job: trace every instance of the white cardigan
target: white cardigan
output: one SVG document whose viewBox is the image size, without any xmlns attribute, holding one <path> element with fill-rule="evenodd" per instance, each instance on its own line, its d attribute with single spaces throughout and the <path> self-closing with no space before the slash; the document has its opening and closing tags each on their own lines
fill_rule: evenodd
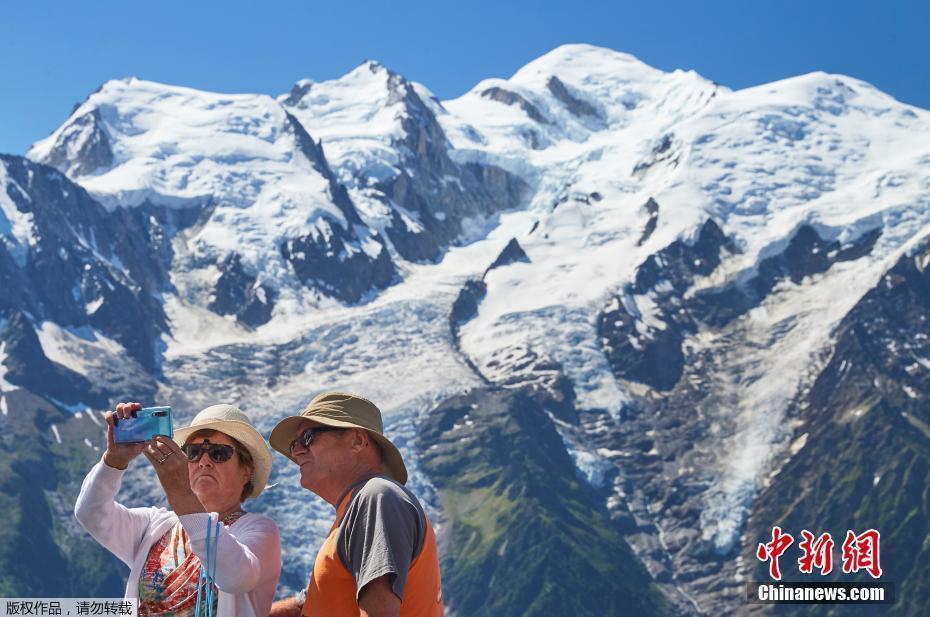
<svg viewBox="0 0 930 617">
<path fill-rule="evenodd" d="M 151 547 L 180 520 L 190 539 L 193 552 L 206 564 L 206 540 L 209 516 L 205 513 L 178 515 L 168 509 L 151 507 L 128 508 L 114 501 L 125 472 L 107 465 L 101 460 L 91 470 L 83 482 L 75 507 L 75 517 L 97 541 L 131 568 L 125 591 L 125 598 L 137 598 L 141 571 Z M 219 591 L 217 617 L 267 617 L 272 604 L 281 568 L 280 531 L 270 517 L 254 513 L 246 513 L 230 528 L 221 525 L 217 552 L 216 585 Z"/>
</svg>

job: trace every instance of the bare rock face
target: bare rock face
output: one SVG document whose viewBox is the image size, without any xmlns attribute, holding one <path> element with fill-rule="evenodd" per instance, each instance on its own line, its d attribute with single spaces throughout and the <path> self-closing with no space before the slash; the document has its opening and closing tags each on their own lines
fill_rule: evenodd
<svg viewBox="0 0 930 617">
<path fill-rule="evenodd" d="M 617 378 L 641 382 L 663 392 L 673 388 L 682 374 L 684 363 L 682 344 L 686 335 L 697 330 L 697 323 L 682 295 L 692 284 L 697 277 L 709 274 L 720 264 L 722 255 L 735 250 L 716 223 L 709 219 L 702 228 L 695 243 L 690 245 L 678 240 L 649 258 L 639 267 L 633 284 L 619 294 L 598 319 L 598 330 L 605 353 Z M 638 313 L 636 297 L 648 294 L 658 300 L 652 323 L 646 323 Z"/>
<path fill-rule="evenodd" d="M 481 95 L 485 97 L 502 103 L 508 105 L 516 105 L 526 113 L 533 120 L 541 124 L 549 124 L 550 122 L 539 110 L 536 106 L 517 93 L 498 87 L 492 87 L 483 91 Z"/>
<path fill-rule="evenodd" d="M 168 284 L 168 254 L 158 219 L 122 209 L 109 212 L 56 170 L 18 157 L 0 156 L 0 164 L 5 166 L 9 184 L 4 190 L 20 211 L 30 216 L 34 244 L 17 260 L 9 259 L 2 275 L 7 280 L 29 282 L 0 305 L 12 310 L 27 310 L 36 320 L 49 320 L 65 327 L 91 326 L 117 341 L 144 367 L 154 369 L 157 362 L 157 337 L 168 329 L 165 316 L 157 296 Z"/>
<path fill-rule="evenodd" d="M 648 156 L 643 160 L 637 163 L 632 170 L 632 175 L 639 178 L 643 178 L 649 171 L 662 166 L 673 167 L 677 167 L 681 159 L 681 155 L 682 143 L 676 142 L 674 133 L 667 133 L 658 138 L 653 144 Z"/>
<path fill-rule="evenodd" d="M 391 225 L 385 232 L 401 256 L 411 261 L 436 261 L 448 245 L 455 243 L 464 231 L 464 224 L 470 219 L 479 220 L 498 211 L 514 207 L 522 197 L 526 185 L 518 178 L 494 166 L 456 163 L 449 156 L 451 146 L 435 116 L 409 83 L 399 75 L 391 74 L 389 85 L 394 99 L 403 103 L 404 112 L 402 124 L 404 138 L 393 143 L 405 164 L 400 174 L 377 187 L 400 209 L 394 209 Z M 412 226 L 401 216 L 402 212 L 412 214 L 419 225 Z"/>
<path fill-rule="evenodd" d="M 4 344 L 6 380 L 10 383 L 32 392 L 42 393 L 64 403 L 71 404 L 81 403 L 101 407 L 107 406 L 106 393 L 99 387 L 84 376 L 50 360 L 46 357 L 35 331 L 35 327 L 24 313 L 16 311 L 11 313 L 0 331 L 0 340 Z"/>
<path fill-rule="evenodd" d="M 276 293 L 271 286 L 257 282 L 257 275 L 246 273 L 238 253 L 232 253 L 220 266 L 221 274 L 217 281 L 213 299 L 208 306 L 210 310 L 222 315 L 235 315 L 239 321 L 253 327 L 266 323 L 270 320 Z"/>
<path fill-rule="evenodd" d="M 94 173 L 96 170 L 108 167 L 114 162 L 110 141 L 102 125 L 99 110 L 94 109 L 71 122 L 69 128 L 61 134 L 44 162 L 69 175 L 85 175 Z"/>
<path fill-rule="evenodd" d="M 298 105 L 301 100 L 310 92 L 313 86 L 312 82 L 304 80 L 294 85 L 286 97 L 282 102 L 285 106 L 291 106 Z"/>
<path fill-rule="evenodd" d="M 301 149 L 317 170 L 328 180 L 330 195 L 347 222 L 346 226 L 331 218 L 325 218 L 319 225 L 326 233 L 309 234 L 289 239 L 281 246 L 281 253 L 293 268 L 298 279 L 309 287 L 317 288 L 328 295 L 348 303 L 357 302 L 370 292 L 384 289 L 396 280 L 396 268 L 379 234 L 365 227 L 344 185 L 338 181 L 326 158 L 320 143 L 314 141 L 295 117 L 287 113 L 288 120 Z M 270 320 L 274 292 L 273 286 L 264 285 L 254 299 L 235 312 L 239 315 L 248 315 L 252 325 Z M 366 243 L 379 248 L 374 256 L 361 247 Z M 242 297 L 253 297 L 248 291 Z"/>
<path fill-rule="evenodd" d="M 699 292 L 691 305 L 700 320 L 714 327 L 723 326 L 761 303 L 780 280 L 789 280 L 799 284 L 805 277 L 825 272 L 836 263 L 855 260 L 868 254 L 882 233 L 879 228 L 865 234 L 849 245 L 841 245 L 839 241 L 825 242 L 813 228 L 803 224 L 796 231 L 784 251 L 761 261 L 754 276 L 744 283 L 730 285 L 720 289 Z"/>
<path fill-rule="evenodd" d="M 485 275 L 491 270 L 513 264 L 519 262 L 528 263 L 531 261 L 520 245 L 516 238 L 512 238 L 494 261 L 486 270 Z"/>
<path fill-rule="evenodd" d="M 560 79 L 555 76 L 551 76 L 547 82 L 547 88 L 557 100 L 559 100 L 571 113 L 580 118 L 588 118 L 601 119 L 601 115 L 595 107 L 591 104 L 574 96 Z"/>
<path fill-rule="evenodd" d="M 307 235 L 289 240 L 281 247 L 282 255 L 291 264 L 298 279 L 307 285 L 320 289 L 328 295 L 346 302 L 358 302 L 370 291 L 384 288 L 391 284 L 396 274 L 393 263 L 387 251 L 376 235 L 371 241 L 379 252 L 373 257 L 338 225 L 332 225 L 328 235 Z"/>
<path fill-rule="evenodd" d="M 684 293 L 697 277 L 710 275 L 720 265 L 722 256 L 738 252 L 737 248 L 712 220 L 707 220 L 693 246 L 677 241 L 646 260 L 637 271 L 634 284 L 617 296 L 599 319 L 599 329 L 606 354 L 618 378 L 638 381 L 662 391 L 668 391 L 676 384 L 682 373 L 684 359 L 682 344 L 686 335 L 696 332 L 701 325 L 716 328 L 723 327 L 761 303 L 781 280 L 801 281 L 805 276 L 825 272 L 835 263 L 857 259 L 868 254 L 880 234 L 879 229 L 866 234 L 847 246 L 842 246 L 838 241 L 824 242 L 813 228 L 805 225 L 799 228 L 783 251 L 760 261 L 755 274 L 741 282 L 699 291 L 689 296 Z M 636 314 L 636 297 L 648 294 L 658 302 L 654 317 L 662 327 L 650 326 Z"/>
<path fill-rule="evenodd" d="M 454 336 L 457 340 L 458 334 L 458 327 L 474 318 L 477 314 L 479 305 L 486 295 L 487 287 L 485 283 L 481 280 L 469 280 L 464 284 L 453 304 L 450 316 L 450 324 Z"/>
<path fill-rule="evenodd" d="M 659 211 L 660 208 L 658 204 L 651 196 L 643 206 L 649 218 L 648 219 L 642 234 L 637 242 L 637 246 L 641 246 L 651 237 L 655 230 L 658 223 Z"/>
</svg>

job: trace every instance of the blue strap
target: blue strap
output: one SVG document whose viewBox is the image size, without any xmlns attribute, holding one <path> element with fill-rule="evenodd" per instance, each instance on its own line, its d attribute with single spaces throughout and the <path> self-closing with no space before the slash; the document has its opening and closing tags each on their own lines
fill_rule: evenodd
<svg viewBox="0 0 930 617">
<path fill-rule="evenodd" d="M 207 612 L 208 610 L 208 617 L 212 617 L 215 595 L 215 587 L 214 582 L 216 577 L 216 573 L 218 556 L 218 544 L 220 529 L 220 522 L 218 517 L 215 526 L 214 540 L 212 546 L 212 553 L 208 548 L 207 552 L 208 558 L 208 567 L 210 571 L 209 584 L 207 591 L 208 601 Z"/>
<path fill-rule="evenodd" d="M 203 565 L 201 561 L 197 592 L 197 599 L 195 609 L 195 617 L 201 617 L 201 612 L 200 608 L 204 593 L 204 588 L 206 581 L 206 571 Z M 207 555 L 209 555 L 210 540 L 210 527 L 208 522 L 206 542 L 207 551 Z"/>
<path fill-rule="evenodd" d="M 208 522 L 205 551 L 207 563 L 201 562 L 200 572 L 195 610 L 195 616 L 201 617 L 201 604 L 203 601 L 206 617 L 213 617 L 214 595 L 214 583 L 216 572 L 218 553 L 218 543 L 220 528 L 220 522 L 218 517 L 214 528 L 212 514 L 208 514 Z"/>
</svg>

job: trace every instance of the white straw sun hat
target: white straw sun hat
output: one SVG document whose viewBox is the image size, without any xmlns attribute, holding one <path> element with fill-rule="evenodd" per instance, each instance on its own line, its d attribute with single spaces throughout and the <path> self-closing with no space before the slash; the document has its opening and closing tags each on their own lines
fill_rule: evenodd
<svg viewBox="0 0 930 617">
<path fill-rule="evenodd" d="M 272 454 L 265 440 L 255 428 L 247 415 L 235 406 L 227 404 L 219 404 L 205 408 L 196 415 L 188 427 L 175 430 L 173 439 L 179 446 L 183 446 L 187 439 L 194 433 L 201 430 L 215 430 L 235 439 L 243 445 L 252 457 L 254 468 L 252 480 L 253 490 L 247 497 L 256 498 L 266 487 L 272 467 Z"/>
</svg>

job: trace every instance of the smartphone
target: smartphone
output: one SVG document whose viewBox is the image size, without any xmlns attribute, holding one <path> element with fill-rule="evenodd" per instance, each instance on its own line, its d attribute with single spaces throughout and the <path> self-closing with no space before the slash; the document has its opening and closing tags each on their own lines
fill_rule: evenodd
<svg viewBox="0 0 930 617">
<path fill-rule="evenodd" d="M 150 440 L 157 435 L 162 435 L 173 438 L 172 407 L 160 406 L 141 409 L 133 412 L 133 418 L 123 419 L 115 418 L 114 439 L 115 443 L 136 443 Z"/>
</svg>

